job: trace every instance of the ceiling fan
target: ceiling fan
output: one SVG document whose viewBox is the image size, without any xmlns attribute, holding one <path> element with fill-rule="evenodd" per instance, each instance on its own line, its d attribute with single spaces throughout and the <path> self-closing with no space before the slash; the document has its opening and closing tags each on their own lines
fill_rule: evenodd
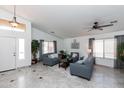
<svg viewBox="0 0 124 93">
<path fill-rule="evenodd" d="M 115 22 L 116 24 L 117 22 L 117 20 L 113 20 L 115 21 L 111 21 L 109 24 L 103 25 L 99 25 L 99 22 L 95 21 L 97 22 L 94 22 L 94 23 L 90 30 L 88 31 L 97 30 L 103 30 L 104 26 L 105 27 L 113 26 Z"/>
</svg>

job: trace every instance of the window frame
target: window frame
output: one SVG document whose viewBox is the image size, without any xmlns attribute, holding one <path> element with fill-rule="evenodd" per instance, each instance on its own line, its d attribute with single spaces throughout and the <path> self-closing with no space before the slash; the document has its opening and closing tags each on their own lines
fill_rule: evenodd
<svg viewBox="0 0 124 93">
<path fill-rule="evenodd" d="M 115 43 L 117 42 L 115 40 L 114 38 L 103 38 L 103 39 L 96 39 L 96 40 L 103 40 L 103 57 L 97 57 L 95 56 L 96 58 L 103 58 L 103 59 L 115 59 L 116 57 Z M 105 57 L 105 40 L 112 39 L 114 40 L 114 45 L 113 45 L 114 46 L 114 55 L 113 56 L 114 56 L 113 58 L 108 58 L 108 57 Z M 94 55 L 94 52 L 93 52 L 93 55 Z M 95 45 L 93 45 L 94 47 Z M 94 51 L 94 49 L 93 50 Z M 94 44 L 94 43 L 93 43 Z"/>
<path fill-rule="evenodd" d="M 43 44 L 43 54 L 51 53 L 55 53 L 54 41 L 44 41 Z M 53 44 L 53 46 L 54 50 L 53 48 L 54 51 L 53 52 L 49 52 L 49 48 L 50 50 L 49 45 L 50 42 L 54 43 Z M 44 42 L 47 42 L 48 43 L 48 47 L 47 45 L 48 52 L 46 53 L 44 53 L 44 49 L 45 45 L 44 47 Z"/>
</svg>

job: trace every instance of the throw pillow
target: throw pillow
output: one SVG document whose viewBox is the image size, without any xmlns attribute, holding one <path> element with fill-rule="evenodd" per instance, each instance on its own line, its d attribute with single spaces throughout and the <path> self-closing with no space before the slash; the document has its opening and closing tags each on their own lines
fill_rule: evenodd
<svg viewBox="0 0 124 93">
<path fill-rule="evenodd" d="M 83 60 L 85 60 L 89 57 L 88 56 L 89 55 L 84 56 Z"/>
<path fill-rule="evenodd" d="M 58 58 L 58 54 L 51 54 L 47 56 L 50 58 Z"/>
<path fill-rule="evenodd" d="M 76 57 L 77 55 L 75 52 L 72 56 L 72 57 Z"/>
<path fill-rule="evenodd" d="M 83 60 L 80 60 L 75 63 L 77 63 L 82 64 L 83 62 Z"/>
<path fill-rule="evenodd" d="M 57 54 L 53 54 L 54 58 L 58 58 L 58 54 L 56 53 Z"/>
<path fill-rule="evenodd" d="M 50 58 L 54 58 L 55 57 L 51 54 L 47 56 Z"/>
<path fill-rule="evenodd" d="M 83 60 L 84 59 L 84 55 L 83 57 L 80 57 L 80 60 Z"/>
</svg>

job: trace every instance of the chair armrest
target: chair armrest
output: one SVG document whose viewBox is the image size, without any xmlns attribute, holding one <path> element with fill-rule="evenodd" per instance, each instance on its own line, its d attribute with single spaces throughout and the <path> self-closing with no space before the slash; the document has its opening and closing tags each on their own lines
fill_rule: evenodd
<svg viewBox="0 0 124 93">
<path fill-rule="evenodd" d="M 75 63 L 76 64 L 73 63 L 71 64 L 70 65 L 70 73 L 74 75 L 80 76 L 88 78 L 91 76 L 92 72 L 92 68 L 91 68 L 86 65 Z"/>
<path fill-rule="evenodd" d="M 70 67 L 79 69 L 80 68 L 86 69 L 90 69 L 87 65 L 83 64 L 75 63 L 70 63 Z"/>
</svg>

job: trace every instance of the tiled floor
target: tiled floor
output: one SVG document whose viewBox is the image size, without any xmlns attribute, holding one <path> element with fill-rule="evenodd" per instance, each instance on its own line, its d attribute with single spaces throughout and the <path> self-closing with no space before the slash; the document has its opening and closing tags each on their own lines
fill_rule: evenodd
<svg viewBox="0 0 124 93">
<path fill-rule="evenodd" d="M 58 68 L 58 65 L 51 67 L 42 65 L 42 63 L 37 63 L 39 64 L 33 65 L 34 66 L 19 69 L 6 72 L 4 72 L 0 73 L 0 87 L 12 87 L 17 88 L 15 87 L 37 88 L 44 87 L 49 88 L 53 87 L 60 88 L 58 87 L 66 88 L 64 87 L 70 88 L 74 87 L 75 88 L 84 88 L 105 87 L 120 87 L 124 88 L 124 70 L 117 70 L 105 67 L 97 66 L 94 67 L 94 70 L 93 75 L 91 81 L 88 81 L 82 78 L 75 76 L 71 76 L 69 72 L 69 68 L 66 70 L 62 68 Z"/>
</svg>

